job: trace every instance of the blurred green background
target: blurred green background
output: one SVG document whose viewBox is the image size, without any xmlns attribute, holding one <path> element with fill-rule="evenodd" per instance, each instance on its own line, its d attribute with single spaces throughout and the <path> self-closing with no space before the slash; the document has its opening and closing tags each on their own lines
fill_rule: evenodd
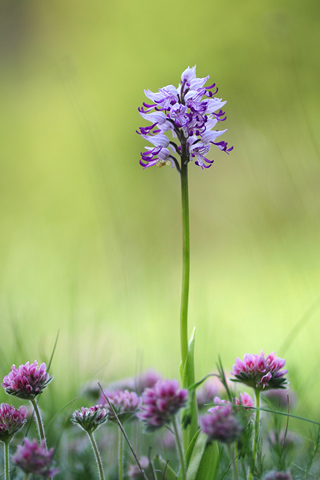
<svg viewBox="0 0 320 480">
<path fill-rule="evenodd" d="M 179 354 L 179 313 L 181 270 L 181 237 L 179 176 L 169 167 L 143 170 L 138 163 L 146 142 L 134 132 L 145 123 L 136 110 L 145 99 L 143 90 L 178 84 L 183 70 L 196 64 L 198 77 L 210 75 L 226 105 L 228 133 L 223 138 L 236 148 L 228 157 L 213 147 L 214 165 L 207 171 L 190 164 L 191 250 L 190 330 L 196 324 L 196 362 L 198 378 L 214 369 L 219 354 L 228 372 L 236 356 L 242 357 L 245 352 L 274 351 L 286 358 L 292 381 L 307 396 L 320 360 L 319 345 L 320 229 L 319 55 L 320 35 L 319 23 L 320 3 L 314 0 L 263 0 L 189 1 L 86 1 L 0 0 L 1 204 L 0 264 L 1 364 L 2 373 L 7 373 L 12 363 L 49 359 L 58 330 L 60 334 L 51 370 L 55 375 L 54 387 L 67 401 L 67 385 L 77 386 L 85 380 L 112 379 L 152 366 L 170 377 L 178 377 Z M 292 329 L 312 309 L 288 349 L 283 347 Z"/>
</svg>

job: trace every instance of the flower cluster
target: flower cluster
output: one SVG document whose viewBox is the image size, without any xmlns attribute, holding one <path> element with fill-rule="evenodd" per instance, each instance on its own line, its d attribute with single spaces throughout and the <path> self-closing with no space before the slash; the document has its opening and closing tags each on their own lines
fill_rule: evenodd
<svg viewBox="0 0 320 480">
<path fill-rule="evenodd" d="M 209 409 L 208 414 L 201 418 L 202 429 L 205 434 L 207 434 L 210 440 L 218 440 L 224 443 L 231 443 L 238 439 L 242 432 L 243 428 L 243 421 L 247 419 L 245 410 L 249 409 L 253 407 L 253 399 L 248 393 L 241 394 L 240 392 L 239 398 L 234 398 L 232 403 L 229 401 L 220 399 L 219 397 L 215 397 L 214 400 L 215 406 Z M 242 406 L 245 408 L 240 410 L 237 406 Z"/>
<path fill-rule="evenodd" d="M 264 351 L 261 351 L 260 355 L 254 354 L 245 354 L 243 360 L 237 358 L 231 372 L 236 378 L 232 381 L 243 383 L 257 390 L 261 390 L 286 388 L 287 381 L 284 377 L 288 370 L 283 369 L 286 361 L 276 356 L 274 352 L 269 354 L 265 359 Z"/>
<path fill-rule="evenodd" d="M 106 399 L 105 396 L 108 398 L 116 414 L 121 416 L 121 421 L 124 422 L 125 421 L 138 411 L 139 407 L 141 406 L 142 400 L 135 392 L 131 392 L 127 390 L 119 390 L 117 391 L 106 392 L 100 396 L 100 401 L 103 405 L 107 412 L 109 419 L 114 419 L 114 413 L 112 409 Z"/>
<path fill-rule="evenodd" d="M 6 443 L 10 441 L 15 433 L 17 433 L 23 426 L 26 422 L 27 408 L 21 405 L 18 410 L 14 406 L 3 403 L 0 406 L 0 441 Z"/>
<path fill-rule="evenodd" d="M 253 406 L 253 400 L 251 396 L 247 393 L 246 392 L 243 394 L 239 393 L 239 398 L 240 399 L 236 398 L 233 399 L 234 405 L 239 406 L 239 405 L 246 408 L 252 408 Z M 229 406 L 229 409 L 233 407 L 232 403 L 226 400 L 220 399 L 217 395 L 214 399 L 215 407 L 210 408 L 208 411 L 211 412 L 215 409 L 223 408 L 225 406 Z"/>
<path fill-rule="evenodd" d="M 222 386 L 219 380 L 216 376 L 211 376 L 213 377 L 209 377 L 197 391 L 196 394 L 197 399 L 197 403 L 199 407 L 204 405 L 207 403 L 212 402 L 213 398 L 222 390 Z"/>
<path fill-rule="evenodd" d="M 202 417 L 201 421 L 202 431 L 208 436 L 210 440 L 218 440 L 224 443 L 232 443 L 238 439 L 242 432 L 243 428 L 239 418 L 235 414 L 231 405 L 227 403 L 225 405 L 217 406 L 210 409 L 208 414 Z"/>
<path fill-rule="evenodd" d="M 179 384 L 176 380 L 166 380 L 162 381 L 158 381 L 153 388 L 146 389 L 143 395 L 143 404 L 141 408 L 141 412 L 138 416 L 145 424 L 148 429 L 156 429 L 161 427 L 170 422 L 179 409 L 185 406 L 188 396 L 188 391 L 185 389 L 180 389 Z"/>
<path fill-rule="evenodd" d="M 38 362 L 36 361 L 31 364 L 28 362 L 24 365 L 19 365 L 18 370 L 13 364 L 10 373 L 4 377 L 2 385 L 8 394 L 16 396 L 23 399 L 31 400 L 43 392 L 43 391 L 53 378 L 49 376 L 49 372 L 46 372 L 46 364 L 42 363 L 38 368 Z"/>
<path fill-rule="evenodd" d="M 107 421 L 107 417 L 108 413 L 106 409 L 99 405 L 96 405 L 88 408 L 82 407 L 74 412 L 71 419 L 72 423 L 79 425 L 85 432 L 91 433 Z"/>
<path fill-rule="evenodd" d="M 15 455 L 12 456 L 12 462 L 27 474 L 31 474 L 38 475 L 44 478 L 53 478 L 58 473 L 59 469 L 53 467 L 52 462 L 52 458 L 54 454 L 54 449 L 47 450 L 45 446 L 45 442 L 42 442 L 42 446 L 38 444 L 37 440 L 30 441 L 26 438 L 24 438 L 24 444 L 18 446 Z"/>
<path fill-rule="evenodd" d="M 146 152 L 142 152 L 140 163 L 144 168 L 156 165 L 161 166 L 170 164 L 180 172 L 181 168 L 176 156 L 181 157 L 181 162 L 186 163 L 195 158 L 195 164 L 203 168 L 209 168 L 214 161 L 206 158 L 212 144 L 228 154 L 234 147 L 227 148 L 226 141 L 216 141 L 226 130 L 212 130 L 218 123 L 226 119 L 225 114 L 222 109 L 226 102 L 221 99 L 214 97 L 218 91 L 214 84 L 208 87 L 203 87 L 210 77 L 196 78 L 196 66 L 191 68 L 189 67 L 182 73 L 180 85 L 176 88 L 172 84 L 162 88 L 155 93 L 145 89 L 145 94 L 152 103 L 143 103 L 143 107 L 138 108 L 140 115 L 145 119 L 151 122 L 151 126 L 139 128 L 139 134 L 151 143 L 154 147 L 146 147 Z M 173 139 L 178 139 L 179 145 L 174 141 L 170 141 L 166 133 L 170 131 Z"/>
</svg>

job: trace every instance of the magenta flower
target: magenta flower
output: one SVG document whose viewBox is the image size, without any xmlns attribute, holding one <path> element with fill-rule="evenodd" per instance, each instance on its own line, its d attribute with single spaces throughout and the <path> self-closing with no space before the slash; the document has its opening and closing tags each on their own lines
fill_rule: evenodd
<svg viewBox="0 0 320 480">
<path fill-rule="evenodd" d="M 234 397 L 234 401 L 236 405 L 240 405 L 247 408 L 252 408 L 253 406 L 253 400 L 251 396 L 247 393 L 246 392 L 243 394 L 239 393 L 239 399 L 235 398 Z"/>
<path fill-rule="evenodd" d="M 79 425 L 82 429 L 88 433 L 92 433 L 103 424 L 107 421 L 107 417 L 108 413 L 107 410 L 100 405 L 96 405 L 88 408 L 81 407 L 81 409 L 74 411 L 71 420 L 72 423 Z"/>
<path fill-rule="evenodd" d="M 19 409 L 15 409 L 15 407 L 11 405 L 11 406 L 3 402 L 0 406 L 0 440 L 4 443 L 10 442 L 15 433 L 16 433 L 23 427 L 27 420 L 26 421 L 27 410 L 25 406 L 20 406 Z"/>
<path fill-rule="evenodd" d="M 52 459 L 54 454 L 54 449 L 46 450 L 45 443 L 43 440 L 41 447 L 36 440 L 29 441 L 27 438 L 24 438 L 24 443 L 22 446 L 18 446 L 15 455 L 12 456 L 12 462 L 26 473 L 31 474 L 38 475 L 44 478 L 53 478 L 58 473 L 59 469 L 55 468 L 52 463 Z"/>
<path fill-rule="evenodd" d="M 202 432 L 209 436 L 209 440 L 217 440 L 229 444 L 240 438 L 243 428 L 241 421 L 235 413 L 230 403 L 226 402 L 224 406 L 217 406 L 210 409 L 208 414 L 202 417 L 201 420 Z"/>
<path fill-rule="evenodd" d="M 234 147 L 228 148 L 226 141 L 217 141 L 218 137 L 227 131 L 225 130 L 212 130 L 218 123 L 226 119 L 225 114 L 222 109 L 226 102 L 221 99 L 214 97 L 218 91 L 214 84 L 208 87 L 203 87 L 210 77 L 196 78 L 196 66 L 191 68 L 189 67 L 182 73 L 180 85 L 176 88 L 172 85 L 161 88 L 158 92 L 154 93 L 149 90 L 145 90 L 145 94 L 152 103 L 143 103 L 143 107 L 138 108 L 140 115 L 145 119 L 151 122 L 151 126 L 139 128 L 139 134 L 151 143 L 154 147 L 146 147 L 146 152 L 142 152 L 140 163 L 144 168 L 156 165 L 160 167 L 169 164 L 181 171 L 181 167 L 177 157 L 183 158 L 183 162 L 189 162 L 194 158 L 195 164 L 203 168 L 209 168 L 214 161 L 207 158 L 210 147 L 214 145 L 228 154 Z M 171 133 L 171 141 L 167 136 L 167 132 Z M 175 143 L 177 138 L 179 144 Z"/>
<path fill-rule="evenodd" d="M 38 368 L 38 362 L 36 361 L 30 365 L 28 361 L 25 365 L 21 365 L 17 368 L 13 364 L 10 373 L 4 377 L 2 385 L 8 394 L 16 396 L 23 399 L 32 400 L 38 395 L 41 394 L 48 384 L 52 381 L 53 377 L 50 377 L 48 372 L 46 372 L 46 364 L 42 363 Z"/>
<path fill-rule="evenodd" d="M 269 354 L 265 359 L 264 351 L 261 351 L 260 355 L 254 354 L 245 354 L 243 360 L 237 358 L 231 372 L 236 378 L 231 380 L 233 381 L 243 383 L 257 390 L 280 389 L 286 389 L 287 381 L 284 377 L 288 370 L 283 369 L 286 361 L 278 357 L 273 353 Z"/>
<path fill-rule="evenodd" d="M 150 430 L 159 428 L 170 422 L 175 414 L 183 407 L 185 406 L 188 396 L 188 390 L 179 388 L 179 383 L 175 380 L 165 380 L 163 381 L 158 381 L 153 388 L 146 389 L 142 396 L 143 400 L 143 404 L 141 408 L 141 412 L 138 416 Z"/>
<path fill-rule="evenodd" d="M 239 406 L 239 405 L 247 409 L 249 409 L 253 407 L 253 400 L 251 396 L 247 393 L 241 394 L 240 392 L 239 396 L 239 400 L 238 398 L 234 398 L 232 403 L 229 401 L 221 399 L 216 396 L 214 399 L 214 404 L 216 405 L 207 411 L 211 413 L 227 406 L 235 411 L 241 411 L 245 409 L 236 409 L 235 406 Z"/>
<path fill-rule="evenodd" d="M 141 405 L 142 399 L 135 392 L 131 392 L 127 390 L 119 390 L 117 391 L 105 392 L 105 394 L 109 400 L 113 407 L 117 415 L 121 416 L 121 421 L 123 422 L 127 420 L 136 414 Z M 110 420 L 115 420 L 114 412 L 113 411 L 103 394 L 101 394 L 100 398 L 100 402 L 106 410 Z"/>
</svg>

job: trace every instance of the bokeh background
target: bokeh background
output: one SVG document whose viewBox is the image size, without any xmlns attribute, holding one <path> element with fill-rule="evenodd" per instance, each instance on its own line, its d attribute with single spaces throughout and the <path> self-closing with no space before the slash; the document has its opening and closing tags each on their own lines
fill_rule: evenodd
<svg viewBox="0 0 320 480">
<path fill-rule="evenodd" d="M 291 383 L 301 391 L 303 402 L 311 401 L 310 389 L 318 388 L 320 296 L 320 152 L 319 129 L 320 32 L 319 25 L 320 3 L 314 0 L 259 0 L 194 1 L 96 0 L 87 1 L 0 0 L 0 102 L 1 106 L 0 257 L 1 372 L 6 374 L 12 364 L 30 360 L 49 361 L 58 331 L 59 337 L 51 369 L 56 381 L 50 387 L 63 405 L 82 382 L 93 380 L 113 380 L 153 366 L 169 377 L 178 377 L 179 354 L 179 313 L 181 270 L 181 221 L 179 175 L 169 167 L 143 170 L 138 163 L 146 142 L 134 132 L 145 123 L 136 110 L 145 99 L 143 90 L 179 83 L 182 70 L 196 64 L 198 76 L 207 76 L 219 86 L 219 95 L 227 102 L 226 140 L 236 148 L 229 156 L 213 148 L 214 165 L 207 171 L 190 164 L 191 250 L 190 330 L 196 324 L 196 366 L 198 378 L 215 369 L 219 354 L 228 372 L 236 356 L 242 357 L 245 352 L 274 351 L 287 359 Z"/>
</svg>

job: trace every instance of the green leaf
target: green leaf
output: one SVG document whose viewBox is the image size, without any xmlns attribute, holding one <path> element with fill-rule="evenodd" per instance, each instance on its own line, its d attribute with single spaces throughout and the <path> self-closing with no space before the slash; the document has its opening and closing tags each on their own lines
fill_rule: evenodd
<svg viewBox="0 0 320 480">
<path fill-rule="evenodd" d="M 196 433 L 192 439 L 190 443 L 187 451 L 186 454 L 185 458 L 186 462 L 186 466 L 188 467 L 193 451 L 195 445 L 199 435 L 201 431 L 200 428 Z"/>
<path fill-rule="evenodd" d="M 194 357 L 195 335 L 195 327 L 194 327 L 188 346 L 188 351 L 186 361 L 184 365 L 180 365 L 180 369 L 183 387 L 187 388 L 194 383 L 195 374 L 194 373 Z"/>
<path fill-rule="evenodd" d="M 182 417 L 182 437 L 183 441 L 184 451 L 187 451 L 190 443 L 192 439 L 196 433 L 198 429 L 197 406 L 195 392 L 193 391 L 187 406 L 184 410 Z M 188 352 L 186 360 L 184 366 L 180 365 L 180 369 L 183 387 L 187 388 L 195 383 L 194 362 L 195 329 L 194 327 L 188 347 Z"/>
<path fill-rule="evenodd" d="M 153 462 L 156 478 L 158 480 L 177 480 L 178 477 L 174 471 L 168 464 L 161 456 L 158 455 L 154 458 Z M 165 470 L 165 476 L 162 475 Z"/>
<path fill-rule="evenodd" d="M 187 480 L 215 480 L 218 466 L 219 452 L 216 442 L 209 443 L 207 442 L 208 438 L 205 434 L 201 433 L 197 437 L 190 459 L 189 464 L 187 470 Z"/>
</svg>

